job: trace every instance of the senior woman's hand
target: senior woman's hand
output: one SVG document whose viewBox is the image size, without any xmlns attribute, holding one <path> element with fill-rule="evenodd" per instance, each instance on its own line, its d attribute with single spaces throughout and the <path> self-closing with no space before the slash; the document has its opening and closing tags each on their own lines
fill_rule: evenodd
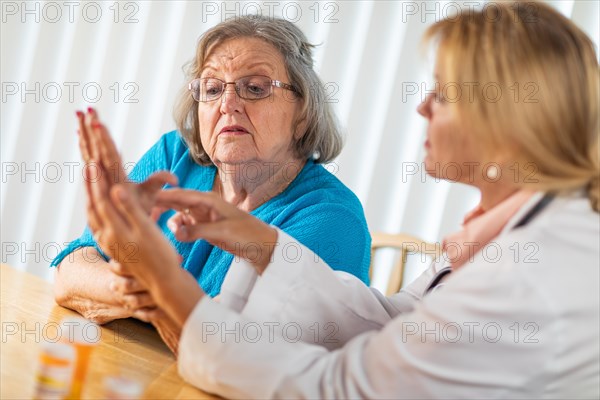
<svg viewBox="0 0 600 400">
<path fill-rule="evenodd" d="M 248 260 L 256 269 L 260 275 L 270 262 L 273 251 L 277 238 L 277 233 L 275 229 L 262 221 L 226 202 L 213 192 L 203 192 L 181 189 L 168 189 L 160 192 L 156 198 L 156 204 L 161 207 L 174 209 L 179 211 L 169 220 L 168 225 L 179 241 L 194 241 L 200 239 L 204 239 L 228 252 Z"/>
<path fill-rule="evenodd" d="M 168 347 L 176 354 L 182 325 L 203 293 L 191 275 L 179 267 L 181 258 L 170 245 L 154 223 L 155 217 L 148 216 L 148 212 L 154 207 L 154 196 L 165 183 L 177 184 L 176 178 L 168 173 L 155 174 L 142 184 L 134 184 L 127 181 L 120 158 L 107 130 L 96 120 L 91 123 L 80 116 L 80 147 L 84 160 L 95 163 L 98 171 L 93 177 L 90 168 L 85 169 L 89 224 L 99 244 L 112 258 L 109 264 L 110 270 L 114 277 L 110 285 L 116 298 L 131 314 L 129 315 L 153 324 Z M 96 118 L 95 112 L 85 118 Z M 110 168 L 116 168 L 116 172 L 109 174 Z M 120 213 L 116 204 L 121 205 Z"/>
<path fill-rule="evenodd" d="M 111 289 L 122 306 L 131 312 L 131 315 L 148 323 L 149 321 L 139 317 L 147 315 L 145 313 L 137 314 L 141 311 L 145 311 L 149 309 L 155 309 L 156 305 L 155 301 L 145 287 L 119 263 L 114 259 L 109 262 L 110 269 L 114 276 L 110 285 Z"/>
<path fill-rule="evenodd" d="M 121 184 L 110 185 L 104 172 L 93 180 L 90 171 L 86 170 L 86 189 L 88 196 L 88 213 L 93 221 L 101 221 L 102 227 L 97 237 L 100 245 L 123 269 L 123 273 L 133 276 L 143 287 L 147 289 L 159 308 L 163 309 L 174 323 L 174 331 L 180 330 L 191 311 L 204 294 L 190 274 L 179 266 L 180 257 L 142 206 L 139 197 L 139 193 L 133 186 Z M 105 169 L 101 164 L 98 168 Z"/>
<path fill-rule="evenodd" d="M 55 298 L 58 304 L 77 311 L 87 318 L 101 324 L 117 319 L 131 317 L 136 304 L 146 305 L 148 298 L 147 293 L 137 291 L 133 293 L 126 292 L 124 282 L 129 282 L 128 278 L 124 279 L 111 271 L 107 262 L 92 248 L 84 248 L 73 251 L 74 257 L 62 260 L 56 271 L 55 286 Z M 155 193 L 163 187 L 165 183 L 176 184 L 176 178 L 165 172 L 154 175 L 142 184 L 128 183 L 120 157 L 105 128 L 101 125 L 95 112 L 90 109 L 87 114 L 78 111 L 79 144 L 82 157 L 86 164 L 84 170 L 91 173 L 86 180 L 95 180 L 102 176 L 109 188 L 115 184 L 120 182 L 132 187 L 145 205 L 145 209 L 149 212 L 152 207 Z M 95 214 L 89 212 L 92 203 L 88 201 L 88 223 L 96 239 L 103 229 L 103 220 L 95 218 Z M 160 210 L 154 208 L 153 213 L 158 216 Z M 125 308 L 126 303 L 131 307 Z"/>
<path fill-rule="evenodd" d="M 138 184 L 129 181 L 120 156 L 114 143 L 106 127 L 100 122 L 97 112 L 90 107 L 87 113 L 77 112 L 79 127 L 78 131 L 80 152 L 88 170 L 93 168 L 94 176 L 90 179 L 97 179 L 97 175 L 102 174 L 109 189 L 116 184 L 124 184 L 130 186 L 136 192 L 143 209 L 157 219 L 162 210 L 154 208 L 154 201 L 156 193 L 166 184 L 176 186 L 178 181 L 176 176 L 165 171 L 161 171 L 151 175 L 146 181 Z"/>
<path fill-rule="evenodd" d="M 77 113 L 79 125 L 79 143 L 82 156 L 87 165 L 86 172 L 86 180 L 88 191 L 88 223 L 97 242 L 105 228 L 105 221 L 94 212 L 94 198 L 90 190 L 97 182 L 96 189 L 102 188 L 106 195 L 114 185 L 120 183 L 125 185 L 136 195 L 145 211 L 157 219 L 161 210 L 154 207 L 154 199 L 157 192 L 166 184 L 177 185 L 177 177 L 165 171 L 158 172 L 142 183 L 136 184 L 128 181 L 121 158 L 107 129 L 100 123 L 97 113 L 90 108 L 87 114 Z M 148 291 L 132 276 L 125 272 L 118 262 L 112 262 L 112 274 L 110 288 L 114 294 L 114 301 L 123 307 L 122 313 L 116 315 L 121 318 L 134 316 L 137 310 L 148 307 L 155 307 L 155 303 Z M 130 254 L 136 248 L 131 245 L 121 250 L 126 254 Z M 111 254 L 111 250 L 98 243 L 106 253 Z"/>
</svg>

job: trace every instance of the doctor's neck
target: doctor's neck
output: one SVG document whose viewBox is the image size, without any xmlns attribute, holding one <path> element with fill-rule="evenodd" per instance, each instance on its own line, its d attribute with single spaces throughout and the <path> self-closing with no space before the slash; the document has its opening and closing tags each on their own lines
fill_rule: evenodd
<svg viewBox="0 0 600 400">
<path fill-rule="evenodd" d="M 494 207 L 515 193 L 520 190 L 520 189 L 513 184 L 509 184 L 499 181 L 497 182 L 487 182 L 479 183 L 477 186 L 481 193 L 480 207 L 485 211 L 486 211 Z"/>
</svg>

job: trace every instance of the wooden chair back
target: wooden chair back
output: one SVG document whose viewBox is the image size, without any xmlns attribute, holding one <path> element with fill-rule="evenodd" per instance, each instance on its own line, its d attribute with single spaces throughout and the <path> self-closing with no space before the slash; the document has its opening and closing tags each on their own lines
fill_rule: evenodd
<svg viewBox="0 0 600 400">
<path fill-rule="evenodd" d="M 386 295 L 388 296 L 398 292 L 403 284 L 407 258 L 408 254 L 425 254 L 435 259 L 441 255 L 441 245 L 430 243 L 413 236 L 405 234 L 392 234 L 376 232 L 372 234 L 371 255 L 371 264 L 369 272 L 370 278 L 372 278 L 374 267 L 374 257 L 377 250 L 383 248 L 393 248 L 400 251 L 400 257 L 393 267 L 387 284 Z"/>
</svg>

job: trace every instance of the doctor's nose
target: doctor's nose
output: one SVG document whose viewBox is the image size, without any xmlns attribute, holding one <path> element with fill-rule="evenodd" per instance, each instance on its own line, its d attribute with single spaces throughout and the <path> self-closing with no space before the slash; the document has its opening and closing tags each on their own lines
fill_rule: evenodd
<svg viewBox="0 0 600 400">
<path fill-rule="evenodd" d="M 434 94 L 428 94 L 424 100 L 419 104 L 417 108 L 417 112 L 421 115 L 426 118 L 429 118 L 431 114 L 431 103 L 434 97 Z"/>
</svg>

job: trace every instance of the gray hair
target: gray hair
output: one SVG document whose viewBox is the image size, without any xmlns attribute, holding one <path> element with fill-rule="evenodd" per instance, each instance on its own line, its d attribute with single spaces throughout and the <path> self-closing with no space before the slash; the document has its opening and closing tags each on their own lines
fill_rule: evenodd
<svg viewBox="0 0 600 400">
<path fill-rule="evenodd" d="M 229 39 L 246 37 L 259 38 L 277 48 L 283 57 L 291 85 L 295 88 L 297 97 L 302 100 L 302 108 L 298 118 L 292 125 L 296 127 L 301 120 L 306 128 L 302 135 L 295 135 L 293 146 L 296 156 L 301 159 L 311 157 L 318 163 L 329 162 L 339 155 L 343 145 L 342 138 L 337 120 L 326 98 L 326 92 L 323 84 L 313 68 L 312 45 L 301 30 L 290 22 L 279 18 L 271 18 L 257 15 L 235 17 L 220 23 L 203 34 L 200 38 L 197 46 L 195 58 L 184 66 L 184 72 L 189 81 L 200 76 L 206 58 L 212 48 Z M 197 104 L 188 91 L 187 84 L 178 95 L 174 111 L 174 118 L 178 129 L 189 148 L 193 159 L 201 165 L 209 165 L 213 164 L 201 144 L 200 137 Z"/>
</svg>

